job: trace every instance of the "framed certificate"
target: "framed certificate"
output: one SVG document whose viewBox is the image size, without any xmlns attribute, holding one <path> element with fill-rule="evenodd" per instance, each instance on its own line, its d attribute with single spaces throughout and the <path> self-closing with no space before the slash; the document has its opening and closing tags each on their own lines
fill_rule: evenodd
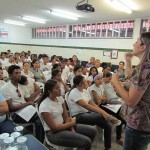
<svg viewBox="0 0 150 150">
<path fill-rule="evenodd" d="M 111 53 L 111 59 L 117 59 L 118 57 L 118 50 L 112 50 Z"/>
</svg>

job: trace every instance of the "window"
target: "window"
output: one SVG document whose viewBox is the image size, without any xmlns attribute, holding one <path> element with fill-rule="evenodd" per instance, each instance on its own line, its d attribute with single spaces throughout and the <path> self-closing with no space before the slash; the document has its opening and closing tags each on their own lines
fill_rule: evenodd
<svg viewBox="0 0 150 150">
<path fill-rule="evenodd" d="M 134 22 L 134 20 L 127 20 L 125 21 L 113 21 L 98 23 L 79 24 L 77 25 L 69 25 L 69 30 L 68 37 L 71 38 L 132 38 L 133 34 Z"/>
<path fill-rule="evenodd" d="M 33 28 L 32 31 L 32 38 L 37 38 L 41 39 L 48 38 L 66 38 L 66 26 L 57 26 L 55 27 L 49 27 L 37 28 Z"/>
</svg>

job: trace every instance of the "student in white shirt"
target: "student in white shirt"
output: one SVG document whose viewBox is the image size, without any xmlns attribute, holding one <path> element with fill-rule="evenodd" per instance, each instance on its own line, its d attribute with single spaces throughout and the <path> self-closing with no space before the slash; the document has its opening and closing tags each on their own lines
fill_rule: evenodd
<svg viewBox="0 0 150 150">
<path fill-rule="evenodd" d="M 8 73 L 10 78 L 10 81 L 5 84 L 1 89 L 3 96 L 7 99 L 8 107 L 9 105 L 9 110 L 14 112 L 14 114 L 12 116 L 13 121 L 17 123 L 28 123 L 23 118 L 16 113 L 16 111 L 26 108 L 30 105 L 34 105 L 34 101 L 35 97 L 30 97 L 29 91 L 28 90 L 26 86 L 18 83 L 21 79 L 21 72 L 20 67 L 15 65 L 11 65 L 8 69 Z M 44 140 L 44 132 L 43 127 L 39 118 L 37 114 L 38 113 L 35 113 L 28 122 L 31 122 L 35 124 L 35 127 L 36 137 L 39 141 L 43 142 Z"/>
<path fill-rule="evenodd" d="M 90 68 L 89 75 L 86 80 L 87 80 L 88 85 L 90 86 L 92 84 L 94 77 L 94 76 L 98 74 L 98 71 L 96 67 L 94 66 Z"/>
<path fill-rule="evenodd" d="M 97 59 L 95 61 L 95 66 L 97 69 L 99 74 L 102 75 L 103 75 L 103 71 L 102 73 L 103 69 L 104 68 L 100 67 L 100 61 L 101 60 Z"/>
<path fill-rule="evenodd" d="M 58 69 L 54 69 L 52 72 L 52 79 L 56 79 L 54 80 L 58 81 L 59 85 L 60 83 L 61 96 L 65 97 L 65 95 L 68 91 L 69 93 L 69 88 L 67 86 L 63 81 L 61 77 L 61 71 Z"/>
<path fill-rule="evenodd" d="M 80 75 L 82 75 L 82 66 L 78 64 L 76 65 L 75 66 L 73 70 L 73 73 L 69 75 L 71 75 L 70 78 L 70 82 L 72 88 L 74 84 L 73 85 L 73 80 L 75 76 Z"/>
<path fill-rule="evenodd" d="M 35 98 L 34 102 L 37 98 L 38 97 L 39 97 L 40 92 L 41 94 L 41 90 L 39 86 L 35 83 L 34 79 L 30 78 L 28 78 L 25 76 L 21 75 L 21 79 L 18 83 L 22 85 L 25 85 L 28 89 L 30 96 L 30 98 L 34 97 Z"/>
<path fill-rule="evenodd" d="M 61 146 L 70 147 L 76 147 L 80 150 L 89 150 L 91 149 L 91 145 L 95 137 L 96 133 L 96 131 L 94 127 L 85 125 L 76 124 L 76 118 L 69 118 L 64 101 L 65 100 L 61 97 L 61 93 L 59 83 L 55 80 L 48 80 L 45 84 L 44 88 L 44 92 L 39 103 L 39 110 L 43 124 L 44 128 L 47 138 L 50 142 L 50 143 Z"/>
<path fill-rule="evenodd" d="M 8 61 L 5 66 L 6 71 L 8 71 L 9 66 L 14 65 L 15 65 L 15 63 L 13 55 L 9 55 L 9 57 Z"/>
<path fill-rule="evenodd" d="M 0 61 L 0 68 L 1 68 L 3 72 L 3 77 L 1 77 L 6 83 L 8 80 L 8 73 L 5 69 L 4 71 L 4 68 L 2 68 L 2 63 Z"/>
<path fill-rule="evenodd" d="M 62 79 L 64 83 L 67 83 L 69 78 L 69 74 L 70 72 L 67 66 L 67 59 L 63 59 L 61 63 L 62 73 Z"/>
<path fill-rule="evenodd" d="M 97 106 L 91 99 L 89 92 L 86 90 L 85 89 L 85 80 L 83 76 L 81 75 L 77 75 L 79 76 L 75 76 L 73 81 L 74 83 L 74 87 L 71 91 L 68 98 L 68 101 L 70 105 L 71 110 L 71 114 L 76 118 L 77 123 L 92 125 L 97 125 L 102 128 L 104 129 L 104 140 L 105 150 L 109 150 L 111 147 L 111 127 L 109 123 L 108 124 L 109 120 L 111 123 L 117 123 L 118 121 L 118 120 L 107 113 Z"/>
<path fill-rule="evenodd" d="M 24 62 L 23 65 L 23 71 L 22 69 L 21 74 L 27 77 L 28 78 L 33 78 L 34 80 L 34 75 L 30 70 L 30 66 L 29 62 Z"/>
<path fill-rule="evenodd" d="M 40 63 L 40 69 L 43 71 L 41 72 L 47 71 L 51 71 L 51 66 L 49 62 L 49 57 L 47 55 L 43 55 L 42 59 L 43 61 L 44 62 Z"/>
<path fill-rule="evenodd" d="M 2 64 L 2 68 L 5 68 L 6 64 L 7 64 L 8 60 L 5 55 L 5 53 L 1 53 L 1 57 L 0 61 Z"/>
<path fill-rule="evenodd" d="M 102 76 L 100 76 L 99 74 L 95 76 L 94 79 L 93 83 L 90 88 L 89 88 L 92 99 L 95 104 L 99 105 L 103 102 L 104 102 L 108 99 L 106 94 L 105 93 L 104 89 L 102 85 Z"/>
<path fill-rule="evenodd" d="M 109 99 L 104 88 L 102 84 L 102 76 L 98 74 L 94 78 L 94 82 L 92 86 L 90 88 L 90 93 L 93 100 L 99 107 L 108 113 L 116 117 L 117 119 L 122 120 L 122 121 L 125 125 L 125 121 L 120 117 L 119 112 L 115 113 L 112 111 L 104 107 L 103 104 L 121 104 L 123 103 L 117 100 L 118 99 L 109 100 Z M 119 143 L 119 144 L 123 145 L 123 138 L 121 137 L 122 129 L 122 124 L 118 126 L 116 126 L 116 139 Z M 114 94 L 110 91 L 109 95 Z M 110 87 L 106 87 L 107 91 L 109 88 Z M 109 80 L 105 79 L 107 80 L 106 82 Z"/>
<path fill-rule="evenodd" d="M 107 102 L 107 103 L 112 104 L 122 104 L 122 102 L 121 102 L 119 97 L 116 93 L 113 86 L 112 87 L 111 81 L 112 77 L 112 73 L 108 72 L 109 73 L 106 73 L 103 75 L 104 79 L 103 77 L 103 81 L 102 85 L 106 94 L 108 99 Z"/>
</svg>

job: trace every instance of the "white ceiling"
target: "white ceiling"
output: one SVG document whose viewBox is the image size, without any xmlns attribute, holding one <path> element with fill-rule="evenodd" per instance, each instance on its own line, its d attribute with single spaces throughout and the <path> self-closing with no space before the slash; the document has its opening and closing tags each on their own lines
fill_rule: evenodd
<svg viewBox="0 0 150 150">
<path fill-rule="evenodd" d="M 1 0 L 0 3 L 0 20 L 3 21 L 4 19 L 8 19 L 25 22 L 30 27 L 43 26 L 60 25 L 81 23 L 86 23 L 104 21 L 114 20 L 127 19 L 141 18 L 146 17 L 150 17 L 150 0 L 132 0 L 139 6 L 139 10 L 131 12 L 133 13 L 131 14 L 126 14 L 126 13 L 115 10 L 108 5 L 107 4 L 104 0 L 89 0 L 89 3 L 95 8 L 95 12 L 91 13 L 87 13 L 76 10 L 75 6 L 76 6 L 77 2 L 82 1 L 80 0 Z M 54 16 L 52 16 L 49 12 L 50 9 L 59 9 L 75 13 L 81 16 L 77 21 L 75 21 L 58 17 Z M 37 17 L 42 18 L 47 20 L 47 21 L 46 25 L 34 23 L 26 21 L 21 20 L 21 16 L 25 16 L 24 15 Z"/>
</svg>

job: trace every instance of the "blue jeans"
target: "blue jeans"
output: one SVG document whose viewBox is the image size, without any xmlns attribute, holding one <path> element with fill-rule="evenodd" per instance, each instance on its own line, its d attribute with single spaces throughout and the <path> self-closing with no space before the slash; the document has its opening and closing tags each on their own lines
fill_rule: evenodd
<svg viewBox="0 0 150 150">
<path fill-rule="evenodd" d="M 122 150 L 147 150 L 147 146 L 150 142 L 150 132 L 148 133 L 136 130 L 131 128 L 127 126 L 126 125 L 125 136 L 124 149 Z"/>
<path fill-rule="evenodd" d="M 6 120 L 0 123 L 0 134 L 5 133 L 10 133 L 14 132 L 15 124 L 10 120 L 6 119 Z"/>
<path fill-rule="evenodd" d="M 91 148 L 92 143 L 96 135 L 96 131 L 97 132 L 95 128 L 91 126 L 85 125 L 77 124 L 75 128 L 75 133 L 71 131 L 67 130 L 62 131 L 58 132 L 46 131 L 46 135 L 48 139 L 51 143 L 59 146 L 70 147 L 77 147 L 78 149 L 79 150 L 90 150 Z"/>
<path fill-rule="evenodd" d="M 102 115 L 97 113 L 92 112 L 88 112 L 86 113 L 82 113 L 75 115 L 76 119 L 76 122 L 80 124 L 95 125 L 96 125 L 102 128 L 103 130 L 104 128 L 104 140 L 105 148 L 111 148 L 111 125 L 106 121 Z"/>
</svg>

